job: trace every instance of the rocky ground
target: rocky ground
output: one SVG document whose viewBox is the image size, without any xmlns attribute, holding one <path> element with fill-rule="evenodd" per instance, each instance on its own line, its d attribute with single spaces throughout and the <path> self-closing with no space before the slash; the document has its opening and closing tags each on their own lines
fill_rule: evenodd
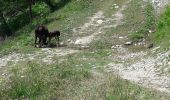
<svg viewBox="0 0 170 100">
<path fill-rule="evenodd" d="M 166 7 L 170 2 L 169 0 L 153 0 L 151 1 L 157 13 L 159 14 L 164 11 L 164 10 Z M 147 0 L 143 0 L 145 1 Z"/>
</svg>

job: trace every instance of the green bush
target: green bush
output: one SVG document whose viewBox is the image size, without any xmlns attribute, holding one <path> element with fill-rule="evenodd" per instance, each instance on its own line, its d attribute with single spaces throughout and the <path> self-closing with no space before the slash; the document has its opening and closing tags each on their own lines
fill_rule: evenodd
<svg viewBox="0 0 170 100">
<path fill-rule="evenodd" d="M 46 15 L 50 13 L 50 8 L 47 6 L 49 5 L 47 5 L 43 2 L 40 2 L 36 3 L 36 4 L 32 6 L 32 11 L 34 16 L 42 16 Z"/>
</svg>

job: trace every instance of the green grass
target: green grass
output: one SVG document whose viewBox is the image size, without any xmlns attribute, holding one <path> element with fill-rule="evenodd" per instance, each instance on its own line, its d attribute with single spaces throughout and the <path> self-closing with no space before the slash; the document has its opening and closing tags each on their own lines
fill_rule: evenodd
<svg viewBox="0 0 170 100">
<path fill-rule="evenodd" d="M 79 68 L 80 69 L 75 68 L 72 65 L 72 61 L 70 60 L 66 62 L 68 63 L 59 64 L 61 65 L 55 64 L 50 66 L 38 64 L 34 62 L 27 62 L 19 64 L 12 69 L 12 75 L 10 78 L 10 80 L 8 84 L 7 82 L 8 87 L 2 87 L 0 88 L 4 90 L 3 91 L 1 90 L 0 94 L 2 99 L 10 99 L 8 98 L 14 99 L 18 98 L 19 99 L 29 98 L 30 99 L 41 98 L 45 96 L 48 98 L 53 97 L 52 95 L 59 95 L 63 95 L 62 90 L 64 90 L 69 87 L 66 86 L 69 84 L 72 86 L 68 88 L 72 88 L 77 86 L 75 85 L 78 85 L 79 81 L 83 80 L 90 77 L 90 74 L 88 70 L 83 69 Z M 21 70 L 23 65 L 27 66 L 23 68 L 26 70 Z M 66 94 L 66 92 L 63 93 Z"/>
<path fill-rule="evenodd" d="M 133 0 L 134 3 L 132 3 L 128 6 L 130 7 L 126 10 L 127 12 L 126 11 L 127 18 L 130 20 L 127 20 L 132 27 L 131 27 L 133 32 L 132 32 L 131 36 L 130 36 L 133 41 L 136 42 L 140 39 L 144 38 L 148 39 L 149 34 L 149 30 L 152 30 L 155 26 L 156 21 L 155 18 L 154 9 L 150 3 L 149 2 L 145 3 L 142 2 L 138 0 Z M 143 6 L 143 7 L 141 10 L 141 6 Z"/>
<path fill-rule="evenodd" d="M 64 62 L 56 64 L 50 65 L 45 65 L 39 64 L 33 61 L 23 62 L 15 66 L 11 71 L 12 77 L 11 75 L 10 80 L 11 81 L 7 82 L 5 86 L 1 87 L 0 96 L 1 99 L 34 99 L 49 99 L 72 99 L 76 100 L 81 99 L 100 99 L 107 100 L 115 100 L 119 99 L 124 100 L 136 100 L 134 99 L 143 100 L 148 100 L 152 99 L 156 100 L 160 100 L 160 98 L 164 98 L 168 97 L 168 96 L 155 92 L 157 91 L 152 91 L 148 89 L 145 89 L 137 85 L 133 84 L 128 81 L 120 79 L 119 77 L 115 77 L 115 75 L 106 73 L 100 74 L 99 75 L 92 72 L 87 67 L 93 65 L 83 65 L 91 62 L 91 60 L 83 61 L 77 59 L 78 55 L 72 55 L 74 56 L 69 56 L 63 59 L 67 59 Z M 86 57 L 94 57 L 93 59 L 100 56 L 95 54 L 94 56 L 90 55 L 90 56 L 86 55 Z M 94 64 L 101 63 L 98 65 L 103 64 L 96 60 Z M 82 64 L 82 66 L 74 66 L 78 64 Z M 98 81 L 97 83 L 95 82 Z"/>
<path fill-rule="evenodd" d="M 52 58 L 57 62 L 54 64 L 48 65 L 40 63 L 36 61 L 27 61 L 21 62 L 12 68 L 8 69 L 12 75 L 6 83 L 0 85 L 1 90 L 0 91 L 0 99 L 29 99 L 33 100 L 38 99 L 46 100 L 53 99 L 64 99 L 62 100 L 70 99 L 77 100 L 82 99 L 95 100 L 99 99 L 108 100 L 115 100 L 119 99 L 124 100 L 152 100 L 150 99 L 159 100 L 162 98 L 168 98 L 168 95 L 164 94 L 160 94 L 160 92 L 155 91 L 141 87 L 130 82 L 122 79 L 113 74 L 103 72 L 103 68 L 100 66 L 105 66 L 110 62 L 107 58 L 111 51 L 106 49 L 102 49 L 100 50 L 96 50 L 82 51 L 79 53 L 62 57 Z"/>
<path fill-rule="evenodd" d="M 153 36 L 154 40 L 157 44 L 161 45 L 162 48 L 169 48 L 170 44 L 169 46 L 170 42 L 169 40 L 170 38 L 169 32 L 170 30 L 170 7 L 167 7 L 164 13 L 160 16 L 159 17 L 158 23 L 157 26 L 157 30 L 155 34 Z"/>
<path fill-rule="evenodd" d="M 161 97 L 162 94 L 159 94 L 159 91 L 158 94 L 155 90 L 154 94 L 151 90 L 139 87 L 139 86 L 132 83 L 127 82 L 129 81 L 119 79 L 119 77 L 112 79 L 109 80 L 113 80 L 115 81 L 110 81 L 109 85 L 110 84 L 112 86 L 109 86 L 113 88 L 110 88 L 108 93 L 106 97 L 107 99 L 108 100 L 119 100 L 117 99 L 122 100 L 137 100 L 135 99 L 140 100 L 153 100 L 168 99 L 165 97 Z"/>
<path fill-rule="evenodd" d="M 96 100 L 100 99 L 107 100 L 148 100 L 155 99 L 153 100 L 167 99 L 169 96 L 153 90 L 144 88 L 140 86 L 134 84 L 126 80 L 121 79 L 110 73 L 105 73 L 102 68 L 114 60 L 109 60 L 109 55 L 114 56 L 113 51 L 109 48 L 115 44 L 116 40 L 111 39 L 115 34 L 127 36 L 127 32 L 130 33 L 129 30 L 133 29 L 133 32 L 141 30 L 141 26 L 145 28 L 144 31 L 152 26 L 152 15 L 147 15 L 148 17 L 144 23 L 143 20 L 146 16 L 140 12 L 142 12 L 141 7 L 140 0 L 132 0 L 128 7 L 124 13 L 126 17 L 126 23 L 118 28 L 106 29 L 106 34 L 101 34 L 99 39 L 92 42 L 89 49 L 81 50 L 80 49 L 79 53 L 69 55 L 62 57 L 53 57 L 54 62 L 56 63 L 48 65 L 42 62 L 34 61 L 27 61 L 19 62 L 16 66 L 12 67 L 8 67 L 4 68 L 7 72 L 12 73 L 9 79 L 5 77 L 0 82 L 0 99 L 17 99 L 46 100 L 53 99 L 66 100 L 70 99 L 75 100 L 85 99 L 90 100 Z M 17 32 L 21 33 L 16 37 L 12 37 L 7 40 L 0 48 L 1 57 L 2 56 L 11 52 L 18 52 L 24 54 L 35 52 L 39 49 L 33 47 L 34 37 L 33 38 L 34 26 L 38 23 L 43 23 L 47 25 L 50 31 L 53 30 L 58 29 L 62 31 L 61 41 L 65 41 L 70 38 L 77 36 L 78 33 L 73 34 L 72 28 L 78 27 L 82 25 L 88 21 L 87 17 L 91 16 L 99 10 L 103 10 L 108 18 L 117 10 L 112 8 L 112 4 L 116 3 L 121 6 L 126 0 L 110 0 L 106 1 L 92 0 L 73 0 L 66 5 L 62 8 L 52 13 L 43 20 L 42 22 L 40 20 L 35 20 L 35 24 L 26 26 Z M 151 9 L 149 7 L 147 11 L 146 9 L 146 14 L 150 14 Z"/>
</svg>

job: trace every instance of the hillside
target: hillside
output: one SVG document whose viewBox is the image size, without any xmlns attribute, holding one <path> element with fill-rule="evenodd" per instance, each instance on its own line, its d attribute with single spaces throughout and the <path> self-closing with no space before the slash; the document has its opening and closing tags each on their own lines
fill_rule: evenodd
<svg viewBox="0 0 170 100">
<path fill-rule="evenodd" d="M 70 0 L 69 2 L 55 10 L 39 18 L 33 20 L 32 23 L 28 24 L 16 31 L 16 35 L 10 37 L 0 44 L 0 99 L 6 100 L 7 99 L 19 99 L 52 100 L 50 99 L 59 100 L 137 100 L 168 100 L 170 92 L 170 67 L 169 34 L 169 29 L 170 7 L 166 7 L 169 2 L 165 0 L 160 1 L 156 0 L 149 1 L 145 0 L 88 0 Z M 56 30 L 56 29 L 61 31 L 60 42 L 60 46 L 56 47 L 36 48 L 34 46 L 34 35 L 35 25 L 33 24 L 43 24 L 47 26 L 50 31 Z M 56 43 L 55 39 L 53 39 L 52 44 Z"/>
</svg>

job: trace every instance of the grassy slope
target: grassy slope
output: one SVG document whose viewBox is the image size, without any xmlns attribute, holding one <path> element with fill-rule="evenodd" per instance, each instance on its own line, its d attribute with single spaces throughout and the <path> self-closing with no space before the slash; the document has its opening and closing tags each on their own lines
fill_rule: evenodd
<svg viewBox="0 0 170 100">
<path fill-rule="evenodd" d="M 153 36 L 154 40 L 157 44 L 161 45 L 161 47 L 165 48 L 169 48 L 170 44 L 170 40 L 169 42 L 170 38 L 170 34 L 169 36 L 170 32 L 170 7 L 167 7 L 164 13 L 160 16 L 159 15 L 159 19 L 157 25 L 157 30 L 155 34 Z"/>
<path fill-rule="evenodd" d="M 25 61 L 20 63 L 10 70 L 13 75 L 10 79 L 10 81 L 4 80 L 1 82 L 0 89 L 0 98 L 5 99 L 14 98 L 27 99 L 25 98 L 36 99 L 69 99 L 78 100 L 82 99 L 95 100 L 99 99 L 118 100 L 116 99 L 125 100 L 145 100 L 165 98 L 167 97 L 159 97 L 163 95 L 162 94 L 140 87 L 129 82 L 121 79 L 112 74 L 104 73 L 103 72 L 102 66 L 106 65 L 109 61 L 107 58 L 110 52 L 110 46 L 103 47 L 105 43 L 106 42 L 111 42 L 113 41 L 105 41 L 113 34 L 110 34 L 114 31 L 118 33 L 126 32 L 133 25 L 126 25 L 130 27 L 127 27 L 125 25 L 116 30 L 113 29 L 106 32 L 108 33 L 104 39 L 102 45 L 100 42 L 97 47 L 94 45 L 90 45 L 96 50 L 82 51 L 80 53 L 59 58 L 57 57 L 54 58 L 58 63 L 50 65 L 36 63 L 36 61 Z M 86 22 L 86 17 L 91 16 L 95 12 L 99 10 L 103 10 L 108 13 L 108 17 L 112 13 L 114 13 L 114 10 L 107 10 L 108 6 L 110 6 L 114 3 L 121 4 L 127 0 L 109 0 L 101 2 L 97 0 L 90 1 L 90 0 L 85 1 L 83 0 L 77 0 L 71 2 L 63 8 L 53 13 L 48 16 L 49 19 L 57 19 L 47 25 L 51 31 L 52 30 L 57 28 L 61 30 L 63 34 L 62 39 L 63 41 L 74 35 L 71 30 L 73 28 L 81 25 Z M 34 51 L 38 49 L 32 48 L 31 44 L 27 45 L 30 41 L 34 41 L 32 35 L 29 34 L 27 35 L 18 36 L 16 39 L 10 40 L 2 46 L 1 45 L 0 52 L 4 54 L 11 52 L 15 52 L 26 53 Z M 132 5 L 125 13 L 126 14 L 133 9 L 139 9 L 137 5 Z M 135 11 L 128 15 L 127 14 L 127 19 L 131 19 L 131 15 L 135 13 Z M 135 21 L 138 21 L 138 17 L 134 16 L 136 20 L 131 21 L 132 23 L 136 23 Z M 94 66 L 100 66 L 94 71 L 92 70 Z M 87 59 L 85 61 L 82 57 Z M 101 50 L 100 48 L 105 48 Z M 136 0 L 133 1 L 136 3 Z"/>
</svg>

